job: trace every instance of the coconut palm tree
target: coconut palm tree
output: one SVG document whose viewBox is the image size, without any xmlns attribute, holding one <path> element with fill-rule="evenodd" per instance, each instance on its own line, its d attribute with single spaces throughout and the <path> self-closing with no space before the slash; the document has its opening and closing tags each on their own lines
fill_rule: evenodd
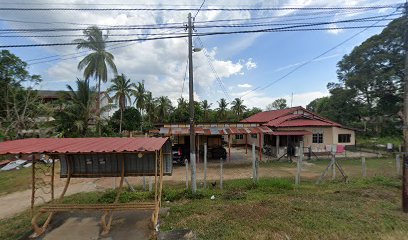
<svg viewBox="0 0 408 240">
<path fill-rule="evenodd" d="M 98 115 L 100 118 L 100 92 L 101 82 L 107 82 L 108 78 L 108 65 L 115 75 L 117 74 L 117 70 L 116 66 L 114 62 L 114 56 L 106 50 L 106 41 L 109 35 L 104 35 L 100 29 L 96 26 L 91 26 L 86 29 L 83 32 L 85 39 L 77 39 L 73 42 L 77 44 L 77 49 L 82 49 L 91 50 L 91 52 L 81 60 L 78 64 L 78 69 L 83 71 L 83 75 L 85 80 L 89 80 L 90 77 L 94 77 L 97 82 L 98 95 L 96 98 L 97 103 Z M 99 123 L 97 124 L 98 130 L 100 135 Z"/>
<path fill-rule="evenodd" d="M 238 120 L 242 120 L 240 118 L 246 110 L 248 108 L 244 105 L 243 104 L 243 100 L 239 98 L 235 98 L 231 103 L 231 110 L 237 115 L 238 119 Z"/>
<path fill-rule="evenodd" d="M 136 106 L 136 108 L 141 112 L 139 113 L 143 113 L 143 110 L 145 110 L 146 98 L 146 92 L 145 87 L 143 81 L 141 84 L 139 81 L 137 85 L 135 85 L 135 89 L 133 93 L 134 97 L 135 95 L 135 100 L 134 102 Z"/>
<path fill-rule="evenodd" d="M 125 109 L 127 105 L 127 103 L 131 101 L 131 96 L 133 92 L 133 88 L 136 87 L 134 83 L 131 83 L 131 80 L 129 79 L 122 73 L 121 75 L 117 75 L 116 77 L 111 80 L 112 84 L 107 90 L 107 94 L 114 93 L 113 97 L 112 98 L 119 106 L 120 114 L 119 133 L 123 132 L 122 131 L 123 116 L 123 112 Z"/>
<path fill-rule="evenodd" d="M 157 115 L 160 120 L 164 122 L 166 118 L 167 117 L 169 112 L 172 107 L 172 105 L 170 99 L 166 96 L 161 96 L 156 100 L 157 102 Z"/>
<path fill-rule="evenodd" d="M 150 91 L 146 91 L 145 98 L 145 107 L 146 115 L 148 116 L 148 120 L 151 124 L 155 119 L 155 113 L 156 103 L 152 96 L 152 94 Z"/>
<path fill-rule="evenodd" d="M 97 117 L 95 113 L 99 112 L 95 107 L 95 102 L 92 100 L 95 98 L 96 94 L 95 88 L 89 88 L 89 80 L 85 80 L 77 79 L 76 83 L 77 87 L 77 90 L 74 90 L 72 86 L 67 85 L 68 91 L 62 93 L 63 98 L 65 99 L 66 105 L 63 110 L 56 113 L 57 129 L 62 132 L 62 135 L 69 136 L 86 136 L 88 132 L 89 127 L 89 123 Z"/>
<path fill-rule="evenodd" d="M 208 121 L 208 114 L 210 110 L 210 108 L 212 104 L 212 103 L 209 104 L 207 100 L 203 100 L 201 103 L 203 111 L 204 111 L 204 120 L 205 122 Z"/>
<path fill-rule="evenodd" d="M 217 102 L 219 106 L 217 109 L 217 112 L 220 120 L 221 119 L 223 121 L 227 120 L 226 119 L 227 112 L 228 108 L 227 108 L 229 103 L 227 103 L 226 99 L 222 98 L 219 100 L 221 101 L 217 101 Z"/>
</svg>

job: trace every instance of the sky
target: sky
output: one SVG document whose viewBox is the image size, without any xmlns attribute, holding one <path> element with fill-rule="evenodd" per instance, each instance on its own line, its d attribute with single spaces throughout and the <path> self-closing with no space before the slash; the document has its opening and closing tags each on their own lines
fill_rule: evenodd
<svg viewBox="0 0 408 240">
<path fill-rule="evenodd" d="M 329 95 L 326 85 L 330 82 L 337 82 L 336 64 L 355 47 L 371 36 L 380 33 L 383 28 L 379 28 L 311 31 L 273 32 L 204 36 L 193 39 L 194 47 L 204 49 L 193 54 L 194 86 L 195 100 L 201 101 L 207 99 L 215 109 L 220 98 L 225 98 L 230 102 L 235 98 L 241 98 L 248 107 L 264 108 L 278 98 L 285 98 L 290 106 L 305 106 L 314 99 Z M 167 96 L 175 103 L 178 97 L 188 98 L 188 75 L 186 71 L 188 43 L 186 38 L 120 43 L 108 43 L 107 50 L 113 54 L 119 74 L 123 73 L 135 83 L 144 81 L 146 89 L 152 92 L 154 97 Z M 86 28 L 90 23 L 103 27 L 118 25 L 134 25 L 180 23 L 178 29 L 132 30 L 111 31 L 107 34 L 160 33 L 185 33 L 183 27 L 187 21 L 187 11 L 0 11 L 0 30 L 11 29 L 56 28 Z M 41 74 L 43 82 L 35 88 L 42 90 L 65 90 L 67 84 L 74 86 L 77 78 L 82 78 L 82 72 L 77 69 L 78 62 L 87 54 L 73 46 L 49 46 L 45 47 L 13 48 L 0 48 L 9 50 L 28 63 L 30 74 Z M 359 11 L 335 12 L 314 15 L 310 10 L 295 9 L 282 11 L 194 11 L 195 19 L 195 26 L 206 25 L 228 25 L 232 22 L 199 23 L 205 21 L 242 19 L 234 24 L 296 22 L 296 19 L 311 18 L 302 22 L 336 21 L 391 14 L 394 9 L 380 9 Z M 203 1 L 163 1 L 155 0 L 149 1 L 135 0 L 105 1 L 87 0 L 52 1 L 47 0 L 13 1 L 0 1 L 1 7 L 14 7 L 51 8 L 55 7 L 78 8 L 104 7 L 109 8 L 145 7 L 152 8 L 175 8 L 184 7 L 199 8 Z M 278 1 L 246 0 L 234 1 L 206 0 L 201 9 L 217 8 L 318 7 L 348 7 L 398 4 L 402 1 L 382 0 L 355 0 L 351 1 L 339 0 L 328 1 L 318 0 L 296 0 Z M 80 36 L 45 38 L 37 35 L 81 34 L 81 30 L 76 32 L 14 33 L 0 33 L 0 45 L 54 43 L 71 42 Z M 194 33 L 243 30 L 243 28 L 222 27 L 206 29 L 197 27 Z M 399 16 L 391 16 L 380 22 L 353 23 L 346 26 L 386 25 L 392 18 Z M 110 36 L 108 40 L 135 38 L 135 36 Z M 109 82 L 101 86 L 104 90 L 109 86 Z M 345 25 L 332 24 L 328 27 L 337 27 Z M 3 37 L 8 34 L 19 37 Z M 114 77 L 111 73 L 109 79 Z"/>
</svg>

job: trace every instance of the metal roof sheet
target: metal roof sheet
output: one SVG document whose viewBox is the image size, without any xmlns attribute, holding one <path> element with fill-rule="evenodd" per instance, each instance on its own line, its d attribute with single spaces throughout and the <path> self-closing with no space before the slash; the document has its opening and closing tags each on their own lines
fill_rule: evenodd
<svg viewBox="0 0 408 240">
<path fill-rule="evenodd" d="M 292 131 L 275 131 L 267 134 L 271 135 L 280 136 L 298 136 L 309 135 L 313 133 L 309 131 L 299 130 L 294 130 Z"/>
<path fill-rule="evenodd" d="M 168 139 L 169 138 L 31 138 L 25 139 L 2 142 L 0 144 L 0 154 L 19 154 L 42 153 L 101 153 L 124 152 L 133 152 L 156 151 L 161 149 Z"/>
<path fill-rule="evenodd" d="M 292 108 L 285 109 L 279 110 L 267 111 L 258 113 L 247 118 L 241 121 L 242 122 L 248 122 L 265 123 L 272 120 L 283 116 L 291 113 L 297 110 L 300 107 L 294 107 Z"/>
<path fill-rule="evenodd" d="M 296 119 L 292 120 L 286 121 L 278 125 L 277 127 L 294 127 L 313 126 L 339 126 L 341 125 L 331 122 L 327 122 L 322 120 L 316 119 Z"/>
</svg>

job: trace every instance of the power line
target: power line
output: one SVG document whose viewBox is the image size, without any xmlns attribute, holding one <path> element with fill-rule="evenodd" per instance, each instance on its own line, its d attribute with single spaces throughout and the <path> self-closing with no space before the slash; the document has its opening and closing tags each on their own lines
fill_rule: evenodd
<svg viewBox="0 0 408 240">
<path fill-rule="evenodd" d="M 320 10 L 333 10 L 368 9 L 392 9 L 398 7 L 402 7 L 403 3 L 392 5 L 361 6 L 339 7 L 276 7 L 254 8 L 211 8 L 201 9 L 201 11 L 278 11 L 297 10 L 301 11 Z M 8 8 L 0 8 L 0 11 L 198 11 L 197 8 L 149 8 L 22 8 L 10 7 Z"/>
<path fill-rule="evenodd" d="M 241 98 L 256 90 L 263 90 L 282 80 L 288 76 L 295 72 L 299 69 L 311 63 L 312 62 L 328 53 L 344 44 L 370 28 L 375 26 L 377 23 L 381 21 L 381 19 L 369 26 L 364 27 L 364 29 L 349 37 L 343 41 L 313 58 L 303 63 L 286 74 L 274 81 L 262 87 L 257 87 L 254 89 L 241 96 Z M 387 16 L 383 17 L 386 18 Z"/>
<path fill-rule="evenodd" d="M 200 44 L 204 55 L 206 56 L 208 64 L 209 64 L 210 68 L 213 72 L 213 73 L 216 78 L 216 80 L 220 87 L 223 92 L 230 101 L 231 101 L 231 98 L 228 92 L 228 91 L 225 86 L 215 69 L 212 63 L 212 60 L 205 48 L 203 43 L 199 36 L 197 36 L 196 40 L 198 40 Z"/>
<path fill-rule="evenodd" d="M 314 28 L 298 28 L 302 26 L 294 26 L 283 28 L 265 29 L 253 30 L 241 31 L 219 32 L 208 32 L 196 34 L 193 34 L 193 36 L 206 36 L 221 35 L 238 34 L 242 34 L 266 32 L 279 32 L 302 31 L 309 31 L 332 30 L 352 29 L 363 28 L 372 28 L 385 27 L 388 25 L 382 25 L 374 26 L 368 25 L 370 26 L 362 26 L 340 27 L 336 27 Z M 112 40 L 105 41 L 105 43 L 110 43 L 133 42 L 137 42 L 155 40 L 174 39 L 187 37 L 186 33 L 181 35 L 161 37 L 159 37 L 130 39 L 126 39 Z M 76 43 L 68 42 L 70 43 L 58 43 L 36 44 L 31 44 L 9 45 L 0 45 L 0 48 L 6 48 L 29 47 L 34 47 L 57 46 L 63 46 L 76 45 Z"/>
<path fill-rule="evenodd" d="M 183 80 L 181 94 L 181 98 L 183 97 L 184 87 L 187 76 L 188 66 L 188 58 L 187 58 L 185 71 L 184 75 L 184 79 Z"/>
<path fill-rule="evenodd" d="M 197 11 L 193 19 L 195 19 L 198 14 L 203 6 L 205 2 L 205 0 L 203 0 L 202 4 L 201 5 Z"/>
<path fill-rule="evenodd" d="M 310 23 L 290 23 L 292 24 L 284 23 L 277 23 L 255 24 L 249 25 L 251 24 L 219 25 L 203 25 L 195 26 L 195 28 L 216 28 L 239 27 L 255 27 L 264 26 L 287 25 L 295 25 L 293 27 L 300 27 L 309 26 L 324 25 L 342 23 L 356 22 L 373 21 L 377 18 L 386 16 L 389 17 L 390 15 L 389 13 L 388 15 L 376 16 L 361 18 L 350 19 L 346 20 L 333 21 Z M 41 29 L 0 29 L 0 32 L 11 33 L 34 32 L 56 32 L 77 31 L 83 31 L 87 29 L 81 28 L 43 28 Z M 169 26 L 161 27 L 163 26 L 140 27 L 129 26 L 127 27 L 101 28 L 100 30 L 114 31 L 119 30 L 138 30 L 145 29 L 149 30 L 156 29 L 182 29 L 182 26 Z M 382 18 L 381 21 L 386 19 Z M 274 30 L 273 28 L 269 30 Z"/>
</svg>

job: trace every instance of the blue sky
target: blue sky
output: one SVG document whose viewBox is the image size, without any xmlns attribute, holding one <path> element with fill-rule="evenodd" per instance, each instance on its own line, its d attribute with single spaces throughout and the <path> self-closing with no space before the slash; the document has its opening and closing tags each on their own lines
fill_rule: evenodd
<svg viewBox="0 0 408 240">
<path fill-rule="evenodd" d="M 362 30 L 358 29 L 335 31 L 283 32 L 224 35 L 201 37 L 205 50 L 194 54 L 195 97 L 199 100 L 207 99 L 217 105 L 216 101 L 222 97 L 231 99 L 241 96 L 247 106 L 263 108 L 277 98 L 286 98 L 290 104 L 290 97 L 293 92 L 293 105 L 305 105 L 315 98 L 328 95 L 326 87 L 327 83 L 336 81 L 336 64 L 346 54 L 369 37 L 380 32 L 382 28 L 372 28 L 363 32 L 344 44 L 278 82 L 265 89 L 248 92 L 257 87 L 262 87 L 276 80 L 301 64 L 315 57 Z M 140 42 L 124 47 L 110 50 L 116 57 L 116 64 L 120 73 L 124 73 L 135 82 L 145 80 L 146 88 L 156 96 L 167 95 L 173 102 L 182 95 L 187 98 L 187 81 L 182 89 L 187 56 L 187 43 L 185 39 L 173 39 L 156 41 Z M 2 12 L 0 19 L 0 29 L 19 28 L 41 28 L 54 27 L 72 28 L 77 26 L 59 22 L 84 23 L 96 23 L 100 25 L 124 25 L 186 22 L 187 12 L 89 12 L 85 11 L 65 12 L 48 11 L 50 12 Z M 82 73 L 75 67 L 82 57 L 73 46 L 55 47 L 13 48 L 7 49 L 26 61 L 33 59 L 57 55 L 69 59 L 40 63 L 41 60 L 29 61 L 31 74 L 42 74 L 43 82 L 36 88 L 43 89 L 64 90 L 67 84 L 73 84 L 77 77 L 81 77 Z M 223 1 L 207 0 L 202 8 L 221 7 L 302 7 L 369 6 L 401 3 L 399 1 L 312 1 L 300 0 L 278 1 Z M 223 12 L 201 11 L 197 16 L 196 21 L 242 18 L 248 19 L 243 24 L 251 22 L 254 18 L 266 16 L 275 18 L 263 21 L 280 21 L 296 17 L 301 11 L 297 10 L 292 12 Z M 71 42 L 75 37 L 57 38 L 41 38 L 29 37 L 5 38 L 0 36 L 0 45 L 38 43 Z M 395 10 L 383 10 L 352 12 L 331 15 L 314 21 L 332 21 L 387 14 Z M 159 2 L 165 7 L 169 4 L 193 7 L 201 5 L 202 1 L 171 1 L 173 2 L 151 1 L 148 6 L 153 8 Z M 13 5 L 4 1 L 4 7 L 43 7 L 47 1 L 30 1 L 36 5 Z M 211 62 L 227 91 L 225 95 L 209 65 L 205 53 L 210 56 Z M 47 5 L 47 7 L 96 7 L 94 6 L 74 5 L 82 1 L 71 0 L 69 5 Z M 121 1 L 119 3 L 131 3 L 130 7 L 136 7 L 144 1 Z M 212 31 L 212 29 L 197 29 L 198 33 Z M 375 22 L 368 22 L 349 25 L 370 25 Z M 237 29 L 221 28 L 216 31 L 229 31 Z M 12 20 L 27 21 L 22 23 L 3 20 Z M 91 0 L 86 2 L 92 4 L 98 2 Z M 388 21 L 383 21 L 377 25 L 384 25 Z M 70 34 L 81 34 L 80 30 Z M 120 33 L 134 33 L 127 30 Z M 300 17 L 304 19 L 313 15 Z M 120 5 L 111 7 L 125 7 Z M 46 22 L 41 24 L 32 22 Z"/>
</svg>

